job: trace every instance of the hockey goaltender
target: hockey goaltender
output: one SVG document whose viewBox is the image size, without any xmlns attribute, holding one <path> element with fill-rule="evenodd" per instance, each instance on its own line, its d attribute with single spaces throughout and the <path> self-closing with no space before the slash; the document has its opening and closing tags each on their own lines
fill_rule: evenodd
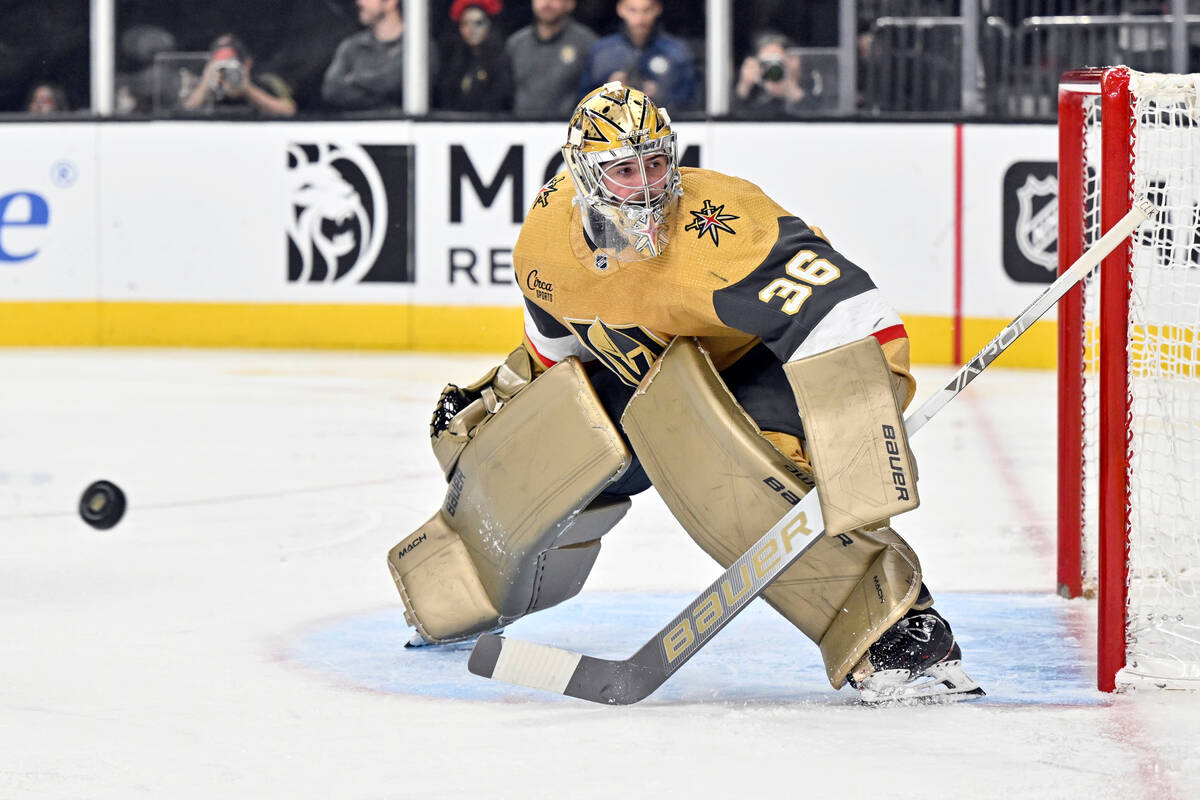
<svg viewBox="0 0 1200 800">
<path fill-rule="evenodd" d="M 866 702 L 962 698 L 984 694 L 961 668 L 961 651 L 946 620 L 936 611 L 914 550 L 890 526 L 891 517 L 917 506 L 916 474 L 900 414 L 914 396 L 906 328 L 867 273 L 832 247 L 820 230 L 790 213 L 748 181 L 704 169 L 677 167 L 677 140 L 668 114 L 637 89 L 613 82 L 588 93 L 573 112 L 563 153 L 567 168 L 538 191 L 513 251 L 516 279 L 526 298 L 523 343 L 500 365 L 469 386 L 446 386 L 430 423 L 433 449 L 449 484 L 444 505 L 426 524 L 394 547 L 387 557 L 418 647 L 471 639 L 570 598 L 580 590 L 598 554 L 601 537 L 623 517 L 632 496 L 653 486 L 691 537 L 726 569 L 733 565 L 805 494 L 817 485 L 827 534 L 764 590 L 765 600 L 819 646 L 833 688 L 849 682 Z M 723 588 L 729 602 L 782 555 L 774 547 L 758 549 Z M 716 591 L 711 609 L 697 608 L 694 626 L 713 625 L 723 607 Z M 688 646 L 693 622 L 665 645 Z"/>
</svg>

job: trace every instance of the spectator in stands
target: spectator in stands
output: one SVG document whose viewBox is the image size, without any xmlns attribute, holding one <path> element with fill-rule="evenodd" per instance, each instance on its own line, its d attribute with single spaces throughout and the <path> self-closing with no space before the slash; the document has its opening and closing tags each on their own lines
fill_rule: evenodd
<svg viewBox="0 0 1200 800">
<path fill-rule="evenodd" d="M 640 89 L 658 105 L 672 111 L 688 110 L 694 107 L 699 98 L 699 93 L 694 54 L 684 41 L 661 31 L 657 24 L 663 8 L 659 0 L 618 0 L 616 10 L 623 23 L 621 31 L 599 40 L 590 51 L 577 92 L 581 96 L 607 82 L 620 81 Z"/>
<path fill-rule="evenodd" d="M 438 107 L 448 110 L 479 112 L 499 112 L 512 110 L 513 83 L 510 63 L 502 40 L 493 29 L 493 20 L 502 10 L 502 0 L 454 0 L 449 17 L 458 24 L 459 37 L 454 41 L 438 82 Z"/>
<path fill-rule="evenodd" d="M 241 41 L 232 34 L 224 34 L 215 40 L 209 50 L 210 54 L 199 81 L 184 101 L 184 108 L 195 110 L 206 110 L 218 113 L 248 111 L 275 116 L 295 115 L 296 107 L 287 84 L 279 77 L 270 73 L 260 74 L 253 70 L 254 59 Z"/>
<path fill-rule="evenodd" d="M 789 53 L 790 41 L 780 33 L 767 31 L 755 36 L 753 52 L 742 61 L 734 91 L 733 106 L 735 111 L 757 116 L 786 116 L 800 113 L 813 107 L 813 101 L 802 86 L 800 56 L 795 53 Z"/>
<path fill-rule="evenodd" d="M 860 18 L 857 24 L 855 43 L 855 50 L 857 62 L 856 73 L 856 107 L 861 108 L 867 108 L 871 106 L 874 98 L 870 98 L 873 80 L 873 74 L 876 70 L 873 63 L 875 46 L 872 20 Z"/>
<path fill-rule="evenodd" d="M 176 94 L 174 105 L 182 98 L 178 97 L 180 78 L 170 68 L 154 63 L 159 54 L 178 50 L 176 38 L 168 31 L 160 27 L 149 25 L 135 25 L 123 32 L 120 38 L 120 53 L 125 71 L 116 74 L 115 87 L 115 109 L 118 114 L 147 113 L 155 110 L 155 91 Z"/>
<path fill-rule="evenodd" d="M 65 113 L 71 111 L 65 91 L 58 84 L 47 82 L 41 82 L 34 85 L 30 93 L 26 108 L 28 113 L 42 115 L 47 115 Z"/>
<path fill-rule="evenodd" d="M 576 0 L 531 0 L 534 22 L 510 36 L 505 46 L 513 69 L 515 88 L 514 112 L 521 116 L 550 116 L 561 117 L 570 114 L 579 98 L 578 90 L 587 54 L 597 39 L 594 32 L 572 18 Z"/>
<path fill-rule="evenodd" d="M 322 94 L 324 76 L 339 45 L 355 32 L 362 30 L 359 20 L 359 13 L 352 0 L 286 0 L 286 14 L 257 14 L 253 16 L 264 31 L 262 36 L 270 36 L 271 57 L 258 63 L 259 68 L 283 77 L 299 110 L 304 111 L 326 107 Z M 269 41 L 256 35 L 255 41 Z"/>
<path fill-rule="evenodd" d="M 324 103 L 337 108 L 353 110 L 399 110 L 402 104 L 404 46 L 403 41 L 404 25 L 400 9 L 400 0 L 357 0 L 359 22 L 367 28 L 346 38 L 340 43 L 324 76 L 321 93 Z"/>
</svg>

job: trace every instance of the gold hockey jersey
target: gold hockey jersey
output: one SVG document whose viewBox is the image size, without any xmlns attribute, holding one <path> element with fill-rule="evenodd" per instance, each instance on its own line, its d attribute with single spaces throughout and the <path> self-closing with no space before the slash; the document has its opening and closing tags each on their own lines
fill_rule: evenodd
<svg viewBox="0 0 1200 800">
<path fill-rule="evenodd" d="M 874 334 L 880 341 L 894 372 L 904 378 L 912 395 L 907 336 L 901 321 L 864 270 L 850 262 L 801 219 L 787 212 L 751 182 L 707 170 L 682 168 L 682 198 L 669 220 L 669 241 L 662 255 L 641 261 L 619 262 L 592 248 L 583 231 L 572 182 L 564 172 L 541 188 L 524 222 L 513 255 L 515 275 L 525 298 L 525 341 L 545 367 L 574 355 L 585 361 L 597 359 L 629 385 L 636 385 L 673 336 L 694 336 L 709 353 L 718 371 L 729 367 L 761 340 L 781 361 L 795 360 Z"/>
</svg>

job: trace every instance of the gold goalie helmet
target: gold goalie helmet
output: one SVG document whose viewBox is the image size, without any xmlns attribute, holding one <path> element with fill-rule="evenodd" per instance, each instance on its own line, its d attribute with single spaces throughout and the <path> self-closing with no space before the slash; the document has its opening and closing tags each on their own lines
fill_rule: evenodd
<svg viewBox="0 0 1200 800">
<path fill-rule="evenodd" d="M 671 131 L 669 114 L 640 91 L 613 81 L 587 94 L 577 106 L 570 121 L 567 144 L 561 150 L 574 184 L 584 226 L 593 245 L 623 262 L 657 257 L 667 245 L 667 221 L 682 193 L 677 161 L 676 135 Z"/>
</svg>

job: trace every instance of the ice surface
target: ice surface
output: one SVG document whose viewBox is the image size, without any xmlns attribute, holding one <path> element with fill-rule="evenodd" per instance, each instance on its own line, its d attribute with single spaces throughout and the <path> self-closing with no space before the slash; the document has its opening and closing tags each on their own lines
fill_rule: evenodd
<svg viewBox="0 0 1200 800">
<path fill-rule="evenodd" d="M 386 550 L 433 514 L 445 489 L 427 443 L 427 418 L 443 383 L 473 379 L 501 356 L 132 350 L 0 350 L 0 798 L 317 798 L 742 797 L 1187 798 L 1200 796 L 1200 696 L 1187 693 L 1100 694 L 1094 690 L 1094 604 L 1054 597 L 1054 387 L 1051 373 L 990 369 L 915 438 L 923 506 L 896 523 L 922 557 L 926 578 L 964 646 L 967 670 L 990 692 L 987 699 L 953 706 L 867 709 L 827 685 L 814 646 L 756 602 L 651 698 L 632 707 L 608 708 L 485 681 L 466 672 L 467 648 L 404 650 L 409 634 L 385 562 Z M 607 657 L 627 657 L 718 573 L 653 495 L 643 495 L 606 542 L 586 590 L 572 602 L 515 623 L 509 634 Z M 130 498 L 126 518 L 109 532 L 89 529 L 74 511 L 83 488 L 98 477 L 116 481 Z M 919 368 L 919 401 L 946 381 L 949 369 Z"/>
</svg>

